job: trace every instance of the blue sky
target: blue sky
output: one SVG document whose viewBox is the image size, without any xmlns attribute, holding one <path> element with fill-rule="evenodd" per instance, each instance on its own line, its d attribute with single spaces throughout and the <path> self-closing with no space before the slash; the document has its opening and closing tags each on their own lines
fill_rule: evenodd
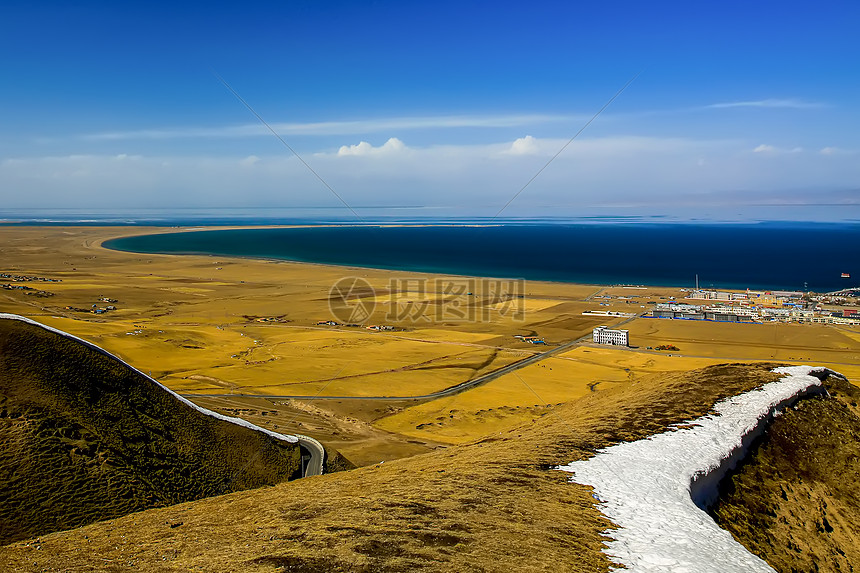
<svg viewBox="0 0 860 573">
<path fill-rule="evenodd" d="M 4 208 L 247 208 L 336 207 L 340 202 L 217 80 L 220 74 L 349 204 L 357 208 L 397 205 L 426 206 L 451 216 L 492 216 L 636 73 L 638 79 L 505 210 L 506 216 L 628 214 L 718 218 L 860 219 L 860 41 L 856 32 L 860 8 L 856 2 L 631 2 L 599 3 L 545 2 L 281 2 L 221 6 L 105 3 L 5 3 L 0 24 L 0 199 Z"/>
</svg>

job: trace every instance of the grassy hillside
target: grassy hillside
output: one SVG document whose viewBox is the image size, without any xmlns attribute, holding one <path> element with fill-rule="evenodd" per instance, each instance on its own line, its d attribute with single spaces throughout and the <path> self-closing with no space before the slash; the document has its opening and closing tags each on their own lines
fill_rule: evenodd
<svg viewBox="0 0 860 573">
<path fill-rule="evenodd" d="M 124 515 L 137 511 L 285 481 L 299 475 L 299 447 L 258 432 L 201 414 L 118 361 L 72 340 L 24 322 L 0 319 L 0 544 Z"/>
<path fill-rule="evenodd" d="M 779 572 L 810 571 L 856 571 L 860 565 L 860 445 L 860 389 L 847 382 L 830 377 L 825 383 L 831 397 L 803 401 L 776 419 L 748 460 L 724 483 L 720 504 L 712 511 L 717 521 L 751 551 L 764 558 Z"/>
<path fill-rule="evenodd" d="M 61 570 L 164 571 L 450 571 L 607 571 L 611 564 L 602 551 L 603 531 L 612 526 L 597 510 L 590 488 L 569 482 L 570 475 L 552 468 L 591 455 L 594 449 L 660 432 L 672 424 L 706 414 L 716 401 L 776 379 L 769 365 L 722 365 L 685 373 L 658 375 L 621 387 L 595 392 L 534 419 L 529 425 L 467 444 L 382 464 L 148 511 L 0 548 L 0 568 L 27 571 Z"/>
</svg>

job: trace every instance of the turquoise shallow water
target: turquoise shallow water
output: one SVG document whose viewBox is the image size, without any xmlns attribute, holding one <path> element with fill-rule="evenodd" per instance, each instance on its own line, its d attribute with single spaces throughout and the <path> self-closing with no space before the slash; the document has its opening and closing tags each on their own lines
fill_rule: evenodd
<svg viewBox="0 0 860 573">
<path fill-rule="evenodd" d="M 200 254 L 252 257 L 438 273 L 603 284 L 634 284 L 692 286 L 698 273 L 701 287 L 802 290 L 806 282 L 808 288 L 820 292 L 855 286 L 860 275 L 860 225 L 784 224 L 695 225 L 691 224 L 613 224 L 379 227 L 357 226 L 224 230 L 161 234 L 122 238 L 105 242 L 107 248 L 146 253 Z M 851 279 L 839 278 L 844 272 L 851 273 Z"/>
</svg>

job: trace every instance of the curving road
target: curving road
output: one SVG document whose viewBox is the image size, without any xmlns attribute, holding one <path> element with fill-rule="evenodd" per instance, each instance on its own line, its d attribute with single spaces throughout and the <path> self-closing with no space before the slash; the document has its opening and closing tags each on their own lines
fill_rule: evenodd
<svg viewBox="0 0 860 573">
<path fill-rule="evenodd" d="M 314 438 L 308 436 L 297 434 L 292 434 L 299 439 L 299 444 L 303 450 L 308 450 L 310 457 L 305 465 L 305 457 L 303 454 L 302 467 L 303 465 L 302 477 L 306 477 L 310 476 L 323 474 L 325 457 L 325 450 L 322 444 Z"/>
<path fill-rule="evenodd" d="M 496 379 L 504 375 L 558 353 L 565 351 L 580 341 L 576 340 L 562 345 L 545 352 L 531 356 L 503 367 L 494 371 L 450 387 L 429 394 L 406 396 L 342 396 L 320 395 L 280 395 L 249 393 L 211 394 L 182 394 L 182 396 L 189 399 L 198 398 L 260 398 L 280 400 L 293 399 L 302 400 L 415 400 L 434 399 L 457 394 Z"/>
<path fill-rule="evenodd" d="M 261 432 L 278 435 L 278 434 L 255 425 L 247 421 L 225 416 L 199 406 L 188 400 L 104 349 L 92 343 L 70 334 L 19 315 L 0 313 L 0 320 L 14 320 L 33 325 L 78 343 L 115 361 L 137 374 L 151 381 L 158 387 L 204 415 L 209 416 Z M 321 443 L 312 437 L 295 434 L 300 446 L 309 453 L 306 465 L 302 459 L 302 477 L 322 474 L 324 470 L 325 450 Z M 280 435 L 280 439 L 286 439 L 284 435 Z"/>
</svg>

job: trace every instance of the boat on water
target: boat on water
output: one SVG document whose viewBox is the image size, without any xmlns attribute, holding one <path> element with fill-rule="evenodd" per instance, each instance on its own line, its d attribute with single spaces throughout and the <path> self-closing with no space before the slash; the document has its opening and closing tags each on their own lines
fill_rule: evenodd
<svg viewBox="0 0 860 573">
<path fill-rule="evenodd" d="M 850 274 L 845 272 L 841 273 L 841 278 L 850 278 Z"/>
</svg>

